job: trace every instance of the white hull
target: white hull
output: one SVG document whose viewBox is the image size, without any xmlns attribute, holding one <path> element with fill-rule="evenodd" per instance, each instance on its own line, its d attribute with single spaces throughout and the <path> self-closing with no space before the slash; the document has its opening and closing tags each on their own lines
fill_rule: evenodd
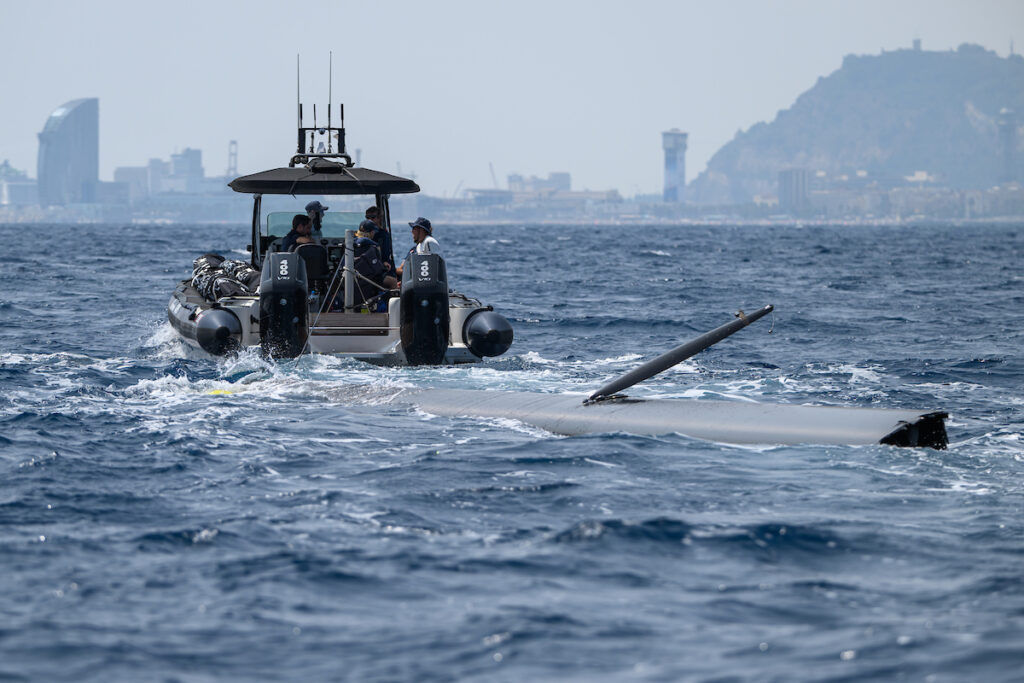
<svg viewBox="0 0 1024 683">
<path fill-rule="evenodd" d="M 619 432 L 643 435 L 674 433 L 715 442 L 752 445 L 796 444 L 851 445 L 883 444 L 946 448 L 945 413 L 916 410 L 692 400 L 654 399 L 610 399 L 583 405 L 583 396 L 518 392 L 443 389 L 409 389 L 396 396 L 394 402 L 411 404 L 428 413 L 456 417 L 466 416 L 514 419 L 557 434 L 570 435 Z"/>
</svg>

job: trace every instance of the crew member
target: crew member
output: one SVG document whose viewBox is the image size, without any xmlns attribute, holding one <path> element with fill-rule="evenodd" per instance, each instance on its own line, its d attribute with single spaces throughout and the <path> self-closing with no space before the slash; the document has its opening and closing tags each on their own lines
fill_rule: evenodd
<svg viewBox="0 0 1024 683">
<path fill-rule="evenodd" d="M 366 220 L 360 225 L 360 229 L 370 233 L 370 238 L 377 242 L 383 259 L 391 275 L 395 275 L 393 245 L 390 232 L 385 228 L 382 213 L 376 205 L 366 208 L 365 215 Z"/>
<path fill-rule="evenodd" d="M 415 222 L 409 222 L 412 232 L 412 236 L 415 246 L 409 253 L 441 255 L 441 250 L 438 242 L 432 235 L 432 226 L 429 220 L 423 217 L 418 217 Z M 402 265 L 397 268 L 398 277 L 402 275 Z"/>
<path fill-rule="evenodd" d="M 292 251 L 300 244 L 312 243 L 314 241 L 311 235 L 311 220 L 307 215 L 297 214 L 292 218 L 292 230 L 282 239 L 280 250 L 285 252 Z"/>
<path fill-rule="evenodd" d="M 415 250 L 417 254 L 441 254 L 440 246 L 438 242 L 432 235 L 432 227 L 431 223 L 427 218 L 419 217 L 413 222 L 409 223 L 412 230 L 413 239 L 416 244 Z"/>
<path fill-rule="evenodd" d="M 354 243 L 354 267 L 358 276 L 355 280 L 354 302 L 357 307 L 367 300 L 373 298 L 387 289 L 391 289 L 394 285 L 394 280 L 388 276 L 380 255 L 377 243 L 368 238 L 357 238 Z M 389 284 L 385 284 L 385 280 L 391 280 Z"/>
<path fill-rule="evenodd" d="M 305 207 L 305 209 L 312 223 L 312 236 L 319 241 L 322 237 L 322 222 L 324 213 L 330 208 L 321 204 L 317 199 L 308 203 Z"/>
</svg>

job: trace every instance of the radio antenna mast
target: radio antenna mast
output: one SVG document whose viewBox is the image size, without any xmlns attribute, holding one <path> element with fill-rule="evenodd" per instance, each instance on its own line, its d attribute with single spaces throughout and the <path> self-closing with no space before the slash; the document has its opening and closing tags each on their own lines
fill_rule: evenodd
<svg viewBox="0 0 1024 683">
<path fill-rule="evenodd" d="M 329 91 L 328 114 L 327 116 L 328 120 L 327 129 L 328 127 L 328 153 L 332 152 L 331 122 L 332 96 L 332 90 L 333 80 L 332 75 L 333 51 L 329 51 Z"/>
<path fill-rule="evenodd" d="M 296 66 L 297 70 L 296 86 L 297 102 L 297 117 L 299 133 L 298 146 L 297 152 L 302 154 L 304 138 L 302 131 L 302 108 L 300 96 L 300 56 L 297 52 Z"/>
<path fill-rule="evenodd" d="M 317 105 L 314 101 L 312 109 L 312 127 L 306 127 L 303 114 L 303 105 L 301 101 L 301 54 L 296 54 L 296 94 L 298 123 L 297 128 L 297 150 L 289 162 L 289 168 L 294 167 L 298 164 L 308 165 L 312 159 L 337 159 L 346 169 L 353 166 L 352 159 L 346 151 L 344 122 L 345 118 L 344 103 L 339 103 L 339 123 L 337 128 L 333 123 L 333 49 L 329 54 L 328 77 L 328 97 L 327 120 L 325 128 L 320 126 L 317 113 Z M 337 150 L 333 143 L 337 137 Z M 326 143 L 322 138 L 327 137 Z"/>
</svg>

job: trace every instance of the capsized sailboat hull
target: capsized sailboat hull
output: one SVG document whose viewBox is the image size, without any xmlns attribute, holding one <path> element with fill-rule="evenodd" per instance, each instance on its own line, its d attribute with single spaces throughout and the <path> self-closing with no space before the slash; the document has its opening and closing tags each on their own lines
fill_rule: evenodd
<svg viewBox="0 0 1024 683">
<path fill-rule="evenodd" d="M 580 395 L 446 389 L 407 389 L 395 398 L 399 401 L 410 403 L 427 413 L 443 416 L 470 416 L 514 419 L 557 434 L 570 435 L 617 432 L 644 435 L 675 433 L 709 441 L 737 444 L 780 444 L 864 445 L 877 444 L 946 448 L 947 440 L 944 423 L 945 413 L 913 410 L 698 400 L 617 398 L 584 405 Z"/>
</svg>

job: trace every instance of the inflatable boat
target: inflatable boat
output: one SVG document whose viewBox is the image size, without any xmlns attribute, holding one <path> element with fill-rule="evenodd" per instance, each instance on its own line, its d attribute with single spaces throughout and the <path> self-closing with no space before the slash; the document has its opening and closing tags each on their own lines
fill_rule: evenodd
<svg viewBox="0 0 1024 683">
<path fill-rule="evenodd" d="M 374 209 L 389 246 L 391 226 L 389 196 L 420 191 L 413 180 L 354 165 L 345 148 L 344 109 L 340 104 L 340 126 L 304 127 L 299 104 L 298 150 L 287 166 L 240 177 L 228 184 L 234 191 L 254 196 L 249 261 L 225 261 L 213 253 L 196 258 L 192 277 L 178 284 L 168 304 L 167 317 L 183 341 L 217 357 L 252 347 L 273 358 L 293 358 L 303 354 L 318 353 L 348 356 L 380 365 L 425 365 L 470 363 L 505 353 L 514 339 L 511 324 L 490 306 L 449 287 L 446 260 L 437 253 L 411 253 L 402 264 L 400 288 L 371 278 L 360 270 L 360 241 L 356 236 L 366 215 L 364 211 L 323 211 L 312 235 L 313 241 L 289 251 L 286 239 L 297 211 L 262 211 L 265 195 L 319 198 L 364 196 Z M 376 252 L 388 263 L 395 263 L 393 254 Z"/>
</svg>

